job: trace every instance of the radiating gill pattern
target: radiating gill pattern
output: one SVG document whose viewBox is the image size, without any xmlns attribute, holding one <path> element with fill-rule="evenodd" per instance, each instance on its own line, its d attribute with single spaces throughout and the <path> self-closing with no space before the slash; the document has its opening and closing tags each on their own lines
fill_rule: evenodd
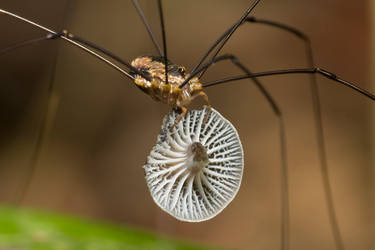
<svg viewBox="0 0 375 250">
<path fill-rule="evenodd" d="M 164 119 L 161 131 L 156 144 L 151 151 L 145 166 L 145 176 L 151 195 L 160 208 L 181 221 L 197 222 L 207 220 L 218 214 L 232 201 L 239 189 L 241 182 L 243 170 L 243 149 L 237 132 L 231 123 L 215 110 L 205 107 L 200 110 L 192 110 L 176 125 L 172 126 L 179 115 L 176 111 L 171 111 Z"/>
</svg>

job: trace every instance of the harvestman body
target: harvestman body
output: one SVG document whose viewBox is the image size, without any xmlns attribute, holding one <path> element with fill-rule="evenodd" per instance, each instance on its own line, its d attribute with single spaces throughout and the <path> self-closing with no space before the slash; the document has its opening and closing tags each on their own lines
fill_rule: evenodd
<svg viewBox="0 0 375 250">
<path fill-rule="evenodd" d="M 192 78 L 186 85 L 181 88 L 179 86 L 190 76 L 186 72 L 185 68 L 169 62 L 167 64 L 168 69 L 166 73 L 166 66 L 163 59 L 164 58 L 151 56 L 142 56 L 135 59 L 131 62 L 132 66 L 150 77 L 152 81 L 149 81 L 141 76 L 131 71 L 130 74 L 133 75 L 135 84 L 144 92 L 149 95 L 155 100 L 169 105 L 174 108 L 180 109 L 182 112 L 180 116 L 176 119 L 175 124 L 177 124 L 186 114 L 187 110 L 186 106 L 194 99 L 199 96 L 203 97 L 207 104 L 209 104 L 207 95 L 202 90 L 203 88 L 197 77 Z M 168 81 L 166 78 L 167 75 Z"/>
<path fill-rule="evenodd" d="M 165 103 L 183 112 L 175 120 L 175 126 L 184 117 L 187 111 L 186 106 L 197 97 L 202 96 L 208 104 L 208 97 L 202 90 L 203 88 L 242 79 L 251 79 L 266 98 L 280 122 L 280 140 L 282 160 L 282 176 L 281 180 L 282 212 L 281 249 L 288 249 L 289 220 L 286 155 L 285 150 L 285 135 L 282 114 L 276 103 L 268 92 L 262 85 L 257 78 L 270 75 L 293 74 L 319 74 L 354 90 L 375 101 L 375 96 L 351 83 L 341 79 L 329 72 L 319 68 L 315 68 L 311 60 L 311 68 L 279 70 L 256 73 L 252 73 L 232 55 L 217 56 L 223 47 L 240 25 L 246 22 L 256 22 L 274 26 L 292 33 L 309 44 L 308 38 L 296 29 L 282 24 L 265 20 L 258 20 L 252 17 L 247 17 L 250 13 L 261 0 L 256 0 L 252 3 L 239 20 L 235 23 L 217 39 L 190 73 L 186 73 L 183 67 L 170 63 L 167 58 L 167 50 L 161 0 L 158 0 L 158 4 L 163 38 L 163 50 L 161 50 L 136 0 L 132 0 L 146 27 L 160 56 L 142 56 L 135 59 L 130 64 L 108 51 L 88 41 L 67 32 L 58 33 L 17 15 L 0 9 L 0 13 L 7 14 L 44 30 L 49 33 L 44 37 L 20 43 L 0 51 L 0 54 L 21 46 L 42 40 L 60 38 L 80 48 L 108 64 L 129 78 L 143 91 L 156 100 Z M 214 81 L 202 85 L 199 79 L 207 69 L 217 62 L 229 60 L 243 71 L 244 75 L 237 76 Z M 330 221 L 337 249 L 343 249 L 343 245 L 336 221 L 329 185 L 326 184 L 325 189 L 329 207 Z M 321 157 L 322 172 L 326 171 L 326 163 L 323 140 L 321 140 Z M 317 120 L 319 133 L 318 137 L 322 136 L 320 120 L 319 116 Z M 124 70 L 112 61 L 117 61 L 129 71 Z M 206 63 L 202 64 L 216 47 L 213 54 Z M 316 114 L 320 115 L 319 104 L 316 109 Z M 97 52 L 101 53 L 113 60 L 108 59 Z M 314 101 L 318 100 L 317 96 Z"/>
</svg>

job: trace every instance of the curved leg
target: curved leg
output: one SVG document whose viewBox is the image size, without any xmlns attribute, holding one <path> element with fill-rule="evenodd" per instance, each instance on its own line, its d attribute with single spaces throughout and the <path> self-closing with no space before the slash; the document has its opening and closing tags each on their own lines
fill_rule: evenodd
<svg viewBox="0 0 375 250">
<path fill-rule="evenodd" d="M 15 203 L 18 205 L 22 205 L 33 180 L 37 169 L 39 165 L 41 157 L 51 130 L 54 122 L 59 103 L 59 99 L 54 89 L 56 61 L 52 69 L 53 72 L 50 81 L 47 94 L 47 102 L 46 106 L 42 109 L 42 118 L 40 122 L 40 128 L 38 129 L 34 148 L 32 152 L 30 162 L 30 166 L 27 170 L 25 176 L 25 180 L 18 189 L 15 199 Z"/>
<path fill-rule="evenodd" d="M 206 103 L 207 105 L 207 110 L 208 110 L 205 115 L 203 122 L 205 124 L 207 121 L 211 110 L 211 106 L 207 95 L 204 91 L 200 91 L 200 92 L 193 96 L 192 95 L 192 100 L 193 100 L 198 97 L 202 97 Z"/>
<path fill-rule="evenodd" d="M 171 128 L 172 128 L 178 124 L 181 120 L 183 118 L 184 118 L 187 112 L 187 108 L 185 106 L 182 106 L 178 108 L 181 110 L 181 113 L 177 118 Z"/>
<path fill-rule="evenodd" d="M 318 151 L 318 155 L 320 163 L 320 171 L 322 176 L 327 207 L 332 232 L 335 244 L 337 249 L 344 249 L 342 237 L 339 228 L 334 205 L 331 185 L 329 179 L 328 167 L 327 160 L 323 129 L 323 123 L 321 113 L 320 100 L 317 82 L 315 73 L 310 76 L 310 87 L 312 95 L 313 110 L 315 123 L 315 127 L 317 135 Z M 262 24 L 274 27 L 285 31 L 304 41 L 306 47 L 306 51 L 308 67 L 313 68 L 314 64 L 312 49 L 309 37 L 299 30 L 288 25 L 270 20 L 264 19 L 259 19 L 252 16 L 246 18 L 245 22 Z M 222 43 L 223 39 L 228 36 L 230 29 L 221 36 L 215 42 L 211 48 L 209 49 L 201 60 L 192 71 L 192 75 L 196 71 L 204 60 L 218 44 Z M 201 78 L 207 69 L 207 68 L 200 72 L 198 77 Z M 215 60 L 217 53 L 211 57 L 211 61 Z"/>
<path fill-rule="evenodd" d="M 44 36 L 36 38 L 30 40 L 26 40 L 12 45 L 3 49 L 0 49 L 0 55 L 8 52 L 15 49 L 25 46 L 40 42 L 46 40 L 54 39 L 62 35 L 62 33 L 59 33 L 55 34 L 48 34 Z"/>
<path fill-rule="evenodd" d="M 328 165 L 327 161 L 325 141 L 324 139 L 323 124 L 321 112 L 319 92 L 317 83 L 316 74 L 310 76 L 310 87 L 312 95 L 313 110 L 315 123 L 315 127 L 317 135 L 318 149 L 318 155 L 320 163 L 320 171 L 322 176 L 324 189 L 327 208 L 329 214 L 329 218 L 335 244 L 337 249 L 344 249 L 343 242 L 338 223 L 337 219 L 333 200 L 332 189 L 329 178 Z M 314 63 L 312 49 L 309 37 L 302 32 L 295 28 L 284 24 L 265 19 L 260 19 L 253 17 L 248 17 L 246 21 L 250 22 L 268 25 L 277 28 L 284 30 L 294 35 L 298 38 L 304 41 L 306 49 L 307 63 L 309 67 L 314 68 Z"/>
<path fill-rule="evenodd" d="M 226 82 L 243 79 L 256 79 L 257 77 L 281 74 L 308 74 L 312 75 L 319 74 L 327 78 L 335 81 L 349 87 L 367 97 L 375 101 L 375 96 L 367 91 L 360 88 L 353 84 L 342 79 L 338 77 L 334 74 L 325 70 L 318 68 L 308 68 L 306 69 L 297 69 L 281 70 L 265 72 L 256 73 L 246 72 L 246 75 L 237 77 L 233 77 L 209 83 L 204 85 L 204 87 L 208 87 Z M 329 182 L 327 164 L 321 162 L 326 161 L 326 157 L 325 152 L 320 151 L 321 170 L 323 178 L 325 192 L 329 215 L 330 217 L 330 222 L 335 242 L 336 249 L 344 249 L 338 225 L 335 212 L 330 184 Z M 318 143 L 324 143 L 322 129 L 320 113 L 320 107 L 321 106 L 317 105 L 318 100 L 316 95 L 314 98 L 314 102 L 315 115 L 317 116 L 316 123 L 318 134 Z M 200 70 L 210 67 L 213 64 L 219 61 L 230 60 L 234 59 L 232 55 L 225 55 L 216 58 L 212 61 L 203 66 Z M 315 86 L 315 83 L 310 84 Z"/>
<path fill-rule="evenodd" d="M 212 61 L 215 58 L 232 35 L 246 19 L 251 12 L 257 5 L 260 1 L 261 0 L 254 0 L 252 4 L 249 6 L 245 12 L 238 21 L 237 21 L 216 40 L 205 53 L 194 67 L 190 74 L 193 74 L 199 67 L 213 50 L 217 47 L 216 51 L 215 51 L 213 56 L 211 58 Z"/>
<path fill-rule="evenodd" d="M 305 40 L 305 41 L 309 42 L 309 40 L 307 36 L 303 33 L 295 28 L 285 24 L 269 20 L 263 19 L 258 19 L 253 16 L 249 17 L 247 17 L 239 24 L 241 25 L 245 23 L 256 23 L 268 25 L 281 29 L 295 35 L 301 39 Z M 198 63 L 193 69 L 190 74 L 192 74 L 199 69 L 200 66 L 212 51 L 215 47 L 222 43 L 220 46 L 223 47 L 223 44 L 229 38 L 227 38 L 231 31 L 232 31 L 233 27 L 231 27 L 222 34 L 212 45 L 205 53 Z M 211 57 L 210 61 L 214 60 L 217 56 L 218 53 L 216 53 Z M 203 70 L 199 75 L 199 78 L 201 78 L 205 72 L 207 70 Z"/>
<path fill-rule="evenodd" d="M 89 54 L 95 57 L 108 65 L 120 72 L 127 77 L 132 80 L 134 80 L 134 77 L 114 63 L 90 49 L 82 45 L 86 45 L 92 48 L 119 62 L 124 66 L 125 66 L 131 71 L 132 71 L 148 80 L 151 80 L 150 77 L 145 74 L 139 70 L 133 67 L 127 62 L 119 57 L 115 55 L 111 52 L 97 45 L 82 38 L 76 36 L 66 31 L 59 33 L 45 27 L 30 20 L 5 10 L 0 9 L 0 14 L 5 14 L 12 17 L 36 27 L 52 35 L 52 36 L 56 36 L 77 47 Z M 2 50 L 6 52 L 10 48 L 15 47 L 14 45 Z M 32 44 L 32 42 L 25 41 L 24 44 Z"/>
<path fill-rule="evenodd" d="M 55 91 L 55 86 L 54 86 L 57 61 L 59 51 L 55 52 L 55 56 L 51 71 L 52 72 L 49 81 L 47 92 L 47 105 L 43 108 L 40 128 L 38 129 L 36 137 L 35 146 L 32 152 L 30 161 L 30 165 L 25 175 L 26 180 L 22 183 L 18 189 L 15 197 L 15 201 L 16 205 L 21 205 L 24 201 L 32 182 L 39 164 L 43 151 L 43 147 L 46 143 L 50 132 L 54 122 L 57 110 L 59 103 L 59 99 Z M 40 41 L 44 40 L 48 40 L 57 38 L 63 34 L 61 33 L 54 34 L 48 34 L 45 36 L 35 39 L 22 42 L 17 44 L 12 47 L 8 47 L 8 50 L 1 50 L 0 53 L 1 54 L 13 49 L 30 44 Z"/>
<path fill-rule="evenodd" d="M 261 83 L 257 78 L 251 78 L 264 97 L 265 97 L 279 121 L 280 138 L 281 158 L 281 181 L 280 179 L 281 187 L 280 186 L 281 194 L 281 213 L 282 217 L 281 226 L 281 249 L 285 250 L 289 249 L 290 213 L 289 212 L 289 202 L 288 179 L 287 152 L 286 143 L 286 135 L 283 117 L 282 113 L 276 102 L 267 90 Z M 242 70 L 245 74 L 251 74 L 250 70 L 240 62 L 236 56 L 229 54 L 231 55 L 225 55 L 225 59 L 229 60 L 236 66 Z"/>
<path fill-rule="evenodd" d="M 168 61 L 167 52 L 166 33 L 165 28 L 163 11 L 162 4 L 162 0 L 159 0 L 157 1 L 158 5 L 158 9 L 159 13 L 160 21 L 162 36 L 163 49 L 163 53 L 165 76 L 165 83 L 168 84 Z"/>
<path fill-rule="evenodd" d="M 145 26 L 146 29 L 152 41 L 160 56 L 164 55 L 163 54 L 162 49 L 161 51 L 160 45 L 159 45 L 155 36 L 152 31 L 148 21 L 147 20 L 138 2 L 138 0 L 132 0 L 133 4 L 135 7 L 137 12 Z"/>
</svg>

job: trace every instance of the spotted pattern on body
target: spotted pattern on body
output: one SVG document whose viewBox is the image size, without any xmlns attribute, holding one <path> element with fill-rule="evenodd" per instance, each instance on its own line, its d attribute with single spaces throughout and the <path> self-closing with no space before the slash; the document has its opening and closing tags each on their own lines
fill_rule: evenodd
<svg viewBox="0 0 375 250">
<path fill-rule="evenodd" d="M 166 84 L 164 57 L 148 56 L 141 56 L 134 59 L 131 63 L 132 66 L 139 70 L 151 79 L 150 81 L 137 74 L 134 72 L 130 72 L 134 78 L 135 84 L 144 92 L 149 95 L 155 100 L 169 105 L 173 108 L 182 111 L 180 116 L 176 121 L 175 125 L 184 117 L 187 111 L 186 106 L 190 104 L 196 97 L 200 96 L 204 98 L 208 106 L 210 106 L 207 95 L 202 90 L 203 88 L 197 77 L 193 77 L 185 86 L 181 88 L 179 87 L 189 75 L 186 71 L 184 67 L 175 64 L 168 61 L 168 84 Z"/>
</svg>

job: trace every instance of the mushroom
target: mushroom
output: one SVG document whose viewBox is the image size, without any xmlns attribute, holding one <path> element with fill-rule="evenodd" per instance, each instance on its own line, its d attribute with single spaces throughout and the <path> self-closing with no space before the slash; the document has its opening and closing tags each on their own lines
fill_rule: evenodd
<svg viewBox="0 0 375 250">
<path fill-rule="evenodd" d="M 174 110 L 165 116 L 161 131 L 144 167 L 146 181 L 152 197 L 155 202 L 160 208 L 179 220 L 191 222 L 198 222 L 207 220 L 217 215 L 231 202 L 238 192 L 241 182 L 243 171 L 243 149 L 237 132 L 231 123 L 215 110 L 205 107 L 200 110 L 190 110 L 180 122 L 173 126 L 179 114 Z"/>
</svg>

